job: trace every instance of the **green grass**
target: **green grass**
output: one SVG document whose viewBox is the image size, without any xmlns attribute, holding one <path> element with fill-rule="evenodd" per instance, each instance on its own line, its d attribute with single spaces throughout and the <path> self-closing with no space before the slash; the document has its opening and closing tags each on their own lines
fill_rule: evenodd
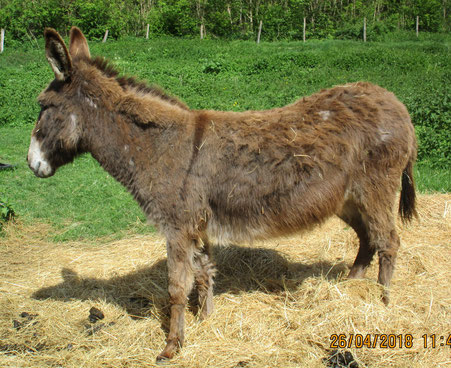
<svg viewBox="0 0 451 368">
<path fill-rule="evenodd" d="M 85 155 L 80 157 L 72 163 L 60 168 L 55 176 L 47 179 L 37 179 L 28 167 L 25 159 L 29 142 L 29 127 L 0 127 L 0 153 L 1 161 L 13 163 L 17 165 L 15 170 L 0 171 L 0 197 L 12 206 L 17 215 L 26 223 L 51 223 L 55 230 L 54 240 L 58 241 L 76 239 L 103 237 L 107 239 L 121 238 L 131 233 L 139 233 L 153 230 L 145 224 L 145 218 L 138 206 L 127 191 L 101 168 L 91 156 Z"/>
<path fill-rule="evenodd" d="M 285 105 L 300 97 L 334 85 L 361 80 L 371 81 L 392 91 L 407 105 L 415 124 L 425 126 L 418 132 L 428 134 L 427 140 L 420 136 L 420 162 L 415 168 L 417 184 L 420 191 L 451 192 L 451 174 L 446 165 L 450 158 L 450 125 L 451 65 L 448 39 L 437 41 L 374 43 L 347 41 L 280 42 L 255 44 L 247 41 L 186 40 L 169 38 L 149 40 L 131 38 L 105 43 L 90 43 L 92 55 L 105 55 L 125 74 L 136 76 L 162 86 L 171 93 L 180 97 L 192 108 L 231 110 L 262 109 Z M 43 222 L 52 224 L 55 231 L 54 239 L 58 241 L 85 238 L 121 238 L 131 233 L 151 231 L 145 224 L 145 218 L 129 194 L 99 167 L 89 155 L 78 158 L 75 162 L 60 169 L 54 177 L 43 180 L 36 178 L 28 168 L 25 161 L 31 129 L 38 114 L 37 96 L 53 77 L 44 55 L 42 39 L 37 45 L 24 45 L 14 50 L 8 49 L 0 56 L 0 161 L 17 164 L 16 171 L 0 171 L 0 199 L 11 205 L 21 220 L 27 223 Z"/>
<path fill-rule="evenodd" d="M 423 193 L 430 193 L 437 192 L 444 193 L 451 192 L 451 169 L 442 169 L 431 167 L 431 165 L 426 162 L 419 162 L 414 169 L 414 175 L 416 183 L 417 190 Z"/>
</svg>

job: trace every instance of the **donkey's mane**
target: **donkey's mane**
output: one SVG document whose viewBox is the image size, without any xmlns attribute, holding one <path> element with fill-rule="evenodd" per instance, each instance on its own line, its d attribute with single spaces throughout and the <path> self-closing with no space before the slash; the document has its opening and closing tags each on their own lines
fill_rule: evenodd
<svg viewBox="0 0 451 368">
<path fill-rule="evenodd" d="M 109 78 L 115 78 L 119 84 L 124 90 L 130 88 L 136 91 L 158 97 L 163 100 L 187 110 L 189 109 L 186 104 L 185 104 L 177 98 L 168 94 L 160 87 L 156 85 L 148 85 L 144 82 L 138 81 L 133 77 L 125 76 L 121 76 L 119 72 L 115 68 L 106 58 L 102 57 L 96 57 L 89 60 L 90 65 L 94 66 Z"/>
</svg>

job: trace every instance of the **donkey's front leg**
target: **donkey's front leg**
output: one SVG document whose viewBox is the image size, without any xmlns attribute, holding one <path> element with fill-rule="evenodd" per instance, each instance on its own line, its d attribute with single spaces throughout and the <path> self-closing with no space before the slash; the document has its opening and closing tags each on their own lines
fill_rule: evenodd
<svg viewBox="0 0 451 368">
<path fill-rule="evenodd" d="M 157 356 L 157 361 L 171 359 L 179 347 L 183 345 L 184 340 L 185 308 L 188 296 L 192 289 L 194 281 L 193 261 L 195 242 L 186 234 L 179 233 L 174 236 L 168 236 L 167 242 L 168 287 L 170 302 L 170 320 L 169 333 L 167 339 L 167 344 L 163 351 Z"/>
</svg>

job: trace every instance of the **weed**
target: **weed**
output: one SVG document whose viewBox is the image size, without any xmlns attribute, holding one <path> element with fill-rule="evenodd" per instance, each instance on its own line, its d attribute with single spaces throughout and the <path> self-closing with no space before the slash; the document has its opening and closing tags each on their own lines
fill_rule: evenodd
<svg viewBox="0 0 451 368">
<path fill-rule="evenodd" d="M 15 213 L 11 205 L 4 201 L 0 199 L 0 230 L 1 232 L 4 223 L 11 220 L 15 217 Z"/>
</svg>

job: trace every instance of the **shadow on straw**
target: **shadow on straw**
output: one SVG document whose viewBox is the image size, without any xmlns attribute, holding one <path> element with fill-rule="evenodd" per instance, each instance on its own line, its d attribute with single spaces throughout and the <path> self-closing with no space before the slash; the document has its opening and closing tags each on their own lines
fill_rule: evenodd
<svg viewBox="0 0 451 368">
<path fill-rule="evenodd" d="M 335 264 L 322 261 L 311 263 L 291 262 L 281 253 L 272 249 L 243 247 L 235 245 L 213 247 L 213 258 L 216 262 L 217 272 L 214 289 L 215 295 L 226 293 L 237 294 L 245 292 L 259 291 L 270 294 L 275 294 L 293 291 L 300 287 L 304 280 L 309 277 L 318 277 L 322 276 L 328 279 L 335 279 L 345 272 L 348 267 L 343 262 Z M 36 299 L 52 299 L 70 301 L 75 299 L 82 300 L 101 300 L 118 305 L 134 318 L 145 318 L 155 314 L 161 320 L 162 328 L 167 330 L 169 310 L 167 287 L 167 267 L 166 260 L 160 260 L 152 265 L 138 269 L 125 275 L 115 276 L 105 279 L 99 278 L 85 277 L 68 268 L 62 268 L 63 281 L 59 284 L 39 289 L 32 296 Z M 194 298 L 190 298 L 190 308 L 192 312 L 197 312 L 197 306 L 192 302 Z"/>
</svg>

